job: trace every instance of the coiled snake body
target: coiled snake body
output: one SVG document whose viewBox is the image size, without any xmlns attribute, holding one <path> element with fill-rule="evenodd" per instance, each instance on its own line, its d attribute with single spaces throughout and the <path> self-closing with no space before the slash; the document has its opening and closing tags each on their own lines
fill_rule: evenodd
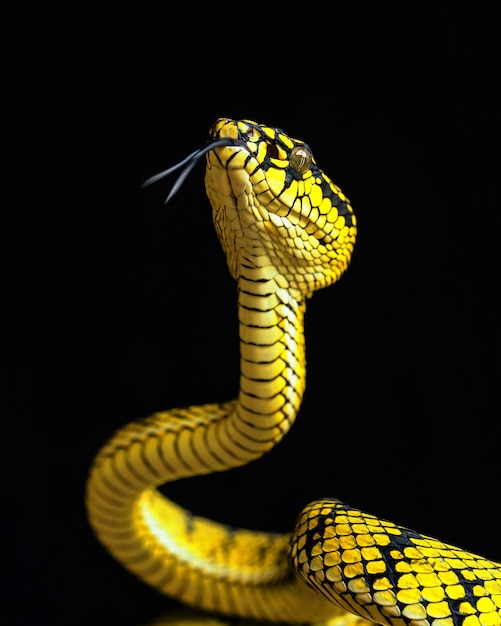
<svg viewBox="0 0 501 626">
<path fill-rule="evenodd" d="M 191 514 L 159 493 L 155 487 L 179 478 L 221 471 L 248 463 L 270 450 L 289 430 L 299 409 L 305 386 L 305 353 L 303 322 L 306 300 L 315 290 L 336 282 L 348 265 L 355 241 L 356 223 L 352 208 L 343 193 L 317 166 L 308 146 L 275 128 L 222 118 L 211 129 L 209 144 L 186 159 L 188 169 L 206 153 L 206 188 L 212 207 L 215 227 L 226 255 L 231 274 L 238 283 L 238 307 L 241 354 L 240 389 L 236 400 L 157 413 L 120 429 L 102 449 L 93 463 L 87 490 L 88 518 L 102 544 L 128 569 L 154 588 L 191 606 L 235 616 L 281 621 L 304 622 L 331 620 L 335 623 L 375 622 L 395 626 L 490 625 L 501 624 L 501 565 L 388 522 L 331 499 L 312 503 L 301 514 L 291 536 L 232 528 Z"/>
</svg>

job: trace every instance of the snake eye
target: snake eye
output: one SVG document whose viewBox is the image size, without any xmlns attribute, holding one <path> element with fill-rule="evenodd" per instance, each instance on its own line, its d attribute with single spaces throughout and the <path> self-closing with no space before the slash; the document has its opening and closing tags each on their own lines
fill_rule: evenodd
<svg viewBox="0 0 501 626">
<path fill-rule="evenodd" d="M 312 159 L 312 154 L 309 149 L 305 146 L 297 146 L 292 149 L 290 156 L 290 164 L 294 169 L 300 173 L 304 173 L 311 167 Z"/>
</svg>

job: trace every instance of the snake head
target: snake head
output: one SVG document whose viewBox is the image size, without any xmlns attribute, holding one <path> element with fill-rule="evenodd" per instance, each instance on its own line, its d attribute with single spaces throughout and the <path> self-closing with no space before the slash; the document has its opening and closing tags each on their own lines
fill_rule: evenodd
<svg viewBox="0 0 501 626">
<path fill-rule="evenodd" d="M 331 284 L 339 278 L 349 264 L 356 236 L 356 220 L 349 202 L 340 189 L 319 169 L 308 145 L 300 140 L 291 138 L 280 129 L 258 124 L 250 120 L 236 121 L 222 117 L 211 127 L 209 144 L 214 148 L 207 151 L 206 190 L 212 205 L 215 227 L 226 255 L 231 274 L 238 280 L 240 263 L 255 263 L 259 268 L 267 265 L 277 268 L 288 285 L 303 295 L 310 295 L 314 290 Z"/>
<path fill-rule="evenodd" d="M 227 259 L 231 275 L 238 281 L 242 264 L 271 269 L 281 275 L 281 284 L 294 291 L 295 295 L 309 296 L 315 290 L 335 282 L 348 266 L 356 239 L 356 219 L 349 202 L 343 193 L 317 165 L 309 146 L 303 141 L 289 137 L 281 129 L 258 124 L 250 120 L 237 121 L 220 117 L 210 129 L 208 144 L 190 154 L 178 164 L 148 179 L 142 187 L 153 183 L 179 169 L 181 173 L 167 197 L 166 202 L 177 192 L 197 162 L 206 154 L 207 163 L 205 180 L 207 194 L 211 202 L 215 227 Z"/>
</svg>

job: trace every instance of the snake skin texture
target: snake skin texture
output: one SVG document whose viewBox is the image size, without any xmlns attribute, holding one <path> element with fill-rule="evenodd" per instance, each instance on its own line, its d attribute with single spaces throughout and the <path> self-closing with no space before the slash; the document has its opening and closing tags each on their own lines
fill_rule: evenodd
<svg viewBox="0 0 501 626">
<path fill-rule="evenodd" d="M 161 494 L 156 487 L 183 478 L 222 471 L 249 463 L 273 448 L 291 428 L 301 405 L 306 382 L 303 322 L 307 299 L 317 290 L 337 282 L 348 266 L 356 239 L 356 219 L 348 199 L 318 166 L 308 145 L 285 134 L 282 130 L 250 121 L 221 118 L 211 128 L 207 145 L 188 156 L 182 163 L 152 178 L 151 182 L 185 166 L 171 194 L 175 193 L 199 158 L 206 157 L 205 187 L 212 207 L 213 222 L 233 277 L 237 282 L 240 349 L 240 382 L 237 399 L 159 412 L 121 428 L 98 453 L 90 472 L 86 498 L 89 520 L 99 540 L 122 565 L 150 586 L 192 607 L 242 619 L 295 623 L 322 623 L 331 626 L 359 626 L 372 623 L 419 626 L 485 626 L 501 624 L 501 565 L 369 515 L 332 499 L 311 503 L 301 514 L 291 535 L 232 528 L 190 513 Z M 165 624 L 195 624 L 199 618 L 188 615 L 166 618 Z M 208 623 L 227 623 L 214 616 Z"/>
</svg>

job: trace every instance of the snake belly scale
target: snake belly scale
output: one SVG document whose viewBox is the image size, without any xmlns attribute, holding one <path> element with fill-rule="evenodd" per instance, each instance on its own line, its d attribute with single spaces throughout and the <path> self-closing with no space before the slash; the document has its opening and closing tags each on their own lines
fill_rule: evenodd
<svg viewBox="0 0 501 626">
<path fill-rule="evenodd" d="M 207 146 L 186 158 L 188 171 L 201 156 L 206 155 L 206 189 L 212 208 L 214 222 L 232 277 L 237 281 L 240 348 L 240 386 L 236 400 L 159 412 L 121 428 L 99 452 L 90 471 L 86 499 L 90 523 L 100 541 L 127 569 L 158 590 L 193 607 L 244 618 L 300 623 L 328 621 L 332 624 L 379 624 L 424 626 L 501 624 L 501 565 L 362 512 L 333 499 L 315 502 L 304 508 L 291 535 L 236 529 L 190 513 L 161 494 L 156 487 L 181 478 L 221 471 L 249 463 L 274 447 L 286 434 L 296 418 L 305 388 L 305 347 L 303 327 L 306 300 L 316 291 L 337 281 L 349 264 L 356 237 L 356 220 L 347 197 L 318 167 L 308 145 L 286 135 L 283 131 L 247 120 L 220 119 L 213 125 Z"/>
</svg>

